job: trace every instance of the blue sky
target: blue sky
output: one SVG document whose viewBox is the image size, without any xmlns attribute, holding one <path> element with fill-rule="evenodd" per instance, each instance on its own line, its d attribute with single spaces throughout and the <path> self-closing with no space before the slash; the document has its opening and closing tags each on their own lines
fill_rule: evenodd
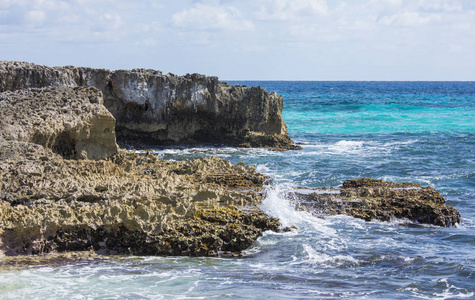
<svg viewBox="0 0 475 300">
<path fill-rule="evenodd" d="M 86 66 L 113 69 L 150 68 L 181 75 L 194 72 L 216 76 L 224 80 L 442 80 L 475 80 L 475 1 L 471 0 L 203 0 L 134 0 L 0 0 L 0 60 L 19 60 L 52 66 L 61 65 Z"/>
</svg>

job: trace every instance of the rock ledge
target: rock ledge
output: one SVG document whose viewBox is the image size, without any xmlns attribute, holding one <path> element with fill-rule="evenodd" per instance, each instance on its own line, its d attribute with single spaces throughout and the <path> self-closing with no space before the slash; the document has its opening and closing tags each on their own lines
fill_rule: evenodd
<svg viewBox="0 0 475 300">
<path fill-rule="evenodd" d="M 389 221 L 395 219 L 406 219 L 423 224 L 429 224 L 446 227 L 450 227 L 460 223 L 461 219 L 460 213 L 454 208 L 445 204 L 445 200 L 433 187 L 423 187 L 419 184 L 409 183 L 397 183 L 363 177 L 363 178 L 346 180 L 339 189 L 319 189 L 309 190 L 309 193 L 302 193 L 297 189 L 297 205 L 301 208 L 312 212 L 318 215 L 329 215 L 344 214 L 369 221 L 374 220 Z"/>
</svg>

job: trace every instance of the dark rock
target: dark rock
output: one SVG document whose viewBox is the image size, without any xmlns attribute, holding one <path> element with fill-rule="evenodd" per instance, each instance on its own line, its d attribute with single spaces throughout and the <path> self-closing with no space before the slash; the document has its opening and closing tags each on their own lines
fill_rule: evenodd
<svg viewBox="0 0 475 300">
<path fill-rule="evenodd" d="M 411 183 L 397 183 L 368 178 L 359 178 L 345 181 L 340 189 L 319 189 L 306 194 L 297 192 L 298 206 L 302 209 L 308 210 L 319 215 L 329 215 L 344 214 L 369 221 L 374 220 L 389 221 L 393 219 L 407 219 L 418 223 L 449 227 L 460 223 L 461 217 L 458 211 L 454 208 L 445 204 L 445 199 L 433 188 Z"/>
</svg>

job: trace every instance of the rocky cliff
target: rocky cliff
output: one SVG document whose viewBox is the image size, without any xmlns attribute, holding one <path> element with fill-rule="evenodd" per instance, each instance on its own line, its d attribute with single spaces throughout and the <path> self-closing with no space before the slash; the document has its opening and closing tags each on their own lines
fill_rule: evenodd
<svg viewBox="0 0 475 300">
<path fill-rule="evenodd" d="M 70 87 L 85 86 L 94 87 L 103 92 L 104 104 L 116 119 L 116 131 L 118 140 L 125 142 L 140 142 L 151 145 L 194 144 L 224 144 L 233 146 L 256 147 L 270 147 L 284 150 L 297 148 L 290 139 L 282 116 L 283 102 L 282 97 L 258 87 L 235 86 L 219 81 L 217 77 L 209 77 L 197 74 L 178 76 L 171 74 L 164 75 L 160 71 L 141 69 L 110 71 L 109 70 L 67 66 L 63 67 L 48 67 L 30 63 L 1 61 L 0 66 L 0 92 L 29 88 L 57 87 L 64 86 Z"/>
<path fill-rule="evenodd" d="M 102 92 L 93 87 L 62 87 L 31 88 L 0 92 L 0 255 L 34 254 L 52 252 L 93 250 L 99 253 L 128 253 L 158 255 L 220 255 L 224 252 L 239 252 L 249 247 L 265 229 L 278 230 L 279 222 L 267 216 L 257 208 L 263 196 L 260 191 L 266 178 L 250 167 L 215 158 L 178 162 L 159 160 L 153 155 L 139 155 L 119 149 L 115 141 L 115 119 L 103 104 Z"/>
<path fill-rule="evenodd" d="M 264 214 L 258 207 L 264 196 L 263 185 L 267 178 L 250 166 L 239 163 L 235 165 L 218 158 L 197 159 L 188 161 L 165 161 L 153 156 L 119 149 L 116 143 L 115 129 L 119 128 L 122 138 L 135 140 L 152 139 L 157 143 L 207 142 L 225 141 L 244 144 L 288 148 L 292 145 L 281 116 L 282 98 L 261 89 L 231 86 L 200 75 L 179 77 L 148 70 L 115 71 L 68 67 L 51 68 L 22 63 L 2 62 L 0 71 L 0 157 L 0 255 L 34 254 L 52 252 L 93 250 L 99 253 L 128 253 L 144 255 L 171 255 L 214 256 L 239 252 L 247 248 L 266 230 L 279 230 L 279 221 Z M 460 214 L 453 208 L 432 188 L 411 184 L 400 184 L 365 178 L 346 181 L 340 189 L 297 194 L 297 205 L 318 215 L 345 214 L 365 219 L 389 220 L 399 218 L 442 226 L 451 226 L 460 222 Z"/>
</svg>

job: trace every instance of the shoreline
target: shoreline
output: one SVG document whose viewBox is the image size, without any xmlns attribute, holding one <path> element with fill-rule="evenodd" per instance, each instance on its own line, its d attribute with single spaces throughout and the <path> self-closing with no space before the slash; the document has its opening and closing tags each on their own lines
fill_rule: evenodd
<svg viewBox="0 0 475 300">
<path fill-rule="evenodd" d="M 0 249 L 4 255 L 33 254 L 90 250 L 106 254 L 212 256 L 228 253 L 232 256 L 248 248 L 266 230 L 281 230 L 279 222 L 258 208 L 265 196 L 264 185 L 269 178 L 257 172 L 255 167 L 214 157 L 172 162 L 160 159 L 148 153 L 138 154 L 119 148 L 117 144 L 117 128 L 132 130 L 129 141 L 137 146 L 136 135 L 143 133 L 142 139 L 159 138 L 163 119 L 151 118 L 152 102 L 158 107 L 163 104 L 163 97 L 145 101 L 136 88 L 122 89 L 124 78 L 134 87 L 148 76 L 157 89 L 161 84 L 181 80 L 186 88 L 208 78 L 195 74 L 179 78 L 166 78 L 152 70 L 121 71 L 119 75 L 108 71 L 83 68 L 51 68 L 30 64 L 2 62 L 0 104 L 0 174 L 3 180 L 0 195 Z M 210 79 L 214 85 L 184 93 L 182 97 L 170 98 L 170 119 L 164 120 L 168 133 L 203 136 L 203 129 L 212 127 L 211 136 L 222 130 L 224 141 L 230 124 L 234 141 L 227 145 L 258 146 L 274 150 L 298 149 L 291 141 L 282 118 L 282 98 L 259 88 L 235 87 Z M 296 204 L 316 214 L 347 214 L 367 220 L 378 219 L 404 218 L 442 226 L 451 226 L 460 222 L 460 216 L 433 188 L 425 188 L 418 192 L 396 190 L 403 185 L 367 178 L 345 181 L 340 193 L 300 195 Z M 55 87 L 47 86 L 56 83 L 77 85 L 78 78 L 87 83 L 98 76 L 105 76 L 103 88 L 112 86 L 112 91 L 103 91 L 93 86 Z M 195 104 L 202 100 L 209 104 L 219 100 L 226 109 L 219 110 L 204 125 L 196 121 L 209 117 L 210 110 L 201 111 Z M 242 114 L 232 115 L 235 108 L 246 108 Z M 401 202 L 412 207 L 400 209 Z M 181 84 L 175 84 L 175 92 L 179 91 Z M 120 80 L 112 78 L 117 75 L 125 76 Z M 38 85 L 48 85 L 42 88 L 30 88 Z M 201 92 L 208 96 L 197 99 Z M 222 115 L 225 121 L 215 122 Z M 176 143 L 188 140 L 177 138 Z M 127 95 L 133 93 L 132 101 Z"/>
</svg>

